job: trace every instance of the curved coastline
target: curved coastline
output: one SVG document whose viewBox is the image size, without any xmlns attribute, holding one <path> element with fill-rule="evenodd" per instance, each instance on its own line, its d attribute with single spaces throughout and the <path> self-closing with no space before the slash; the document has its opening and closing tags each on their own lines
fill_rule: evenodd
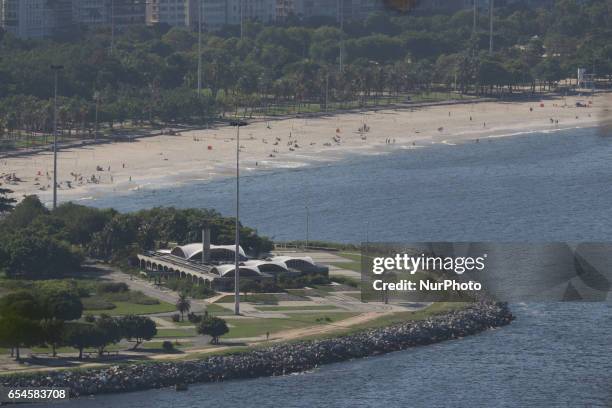
<svg viewBox="0 0 612 408">
<path fill-rule="evenodd" d="M 514 318 L 506 303 L 481 302 L 457 311 L 452 311 L 423 320 L 403 323 L 381 328 L 372 329 L 340 337 L 276 345 L 230 355 L 212 356 L 192 361 L 137 363 L 74 371 L 62 371 L 53 373 L 17 374 L 0 377 L 0 384 L 9 388 L 44 387 L 68 388 L 72 397 L 100 394 L 126 392 L 173 386 L 177 384 L 190 384 L 283 375 L 307 371 L 322 365 L 389 353 L 413 347 L 464 337 L 509 324 Z"/>
</svg>

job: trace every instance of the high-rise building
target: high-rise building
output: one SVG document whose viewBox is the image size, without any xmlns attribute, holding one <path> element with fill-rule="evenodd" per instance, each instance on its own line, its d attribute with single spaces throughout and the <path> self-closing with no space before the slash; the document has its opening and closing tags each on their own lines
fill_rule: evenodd
<svg viewBox="0 0 612 408">
<path fill-rule="evenodd" d="M 193 8 L 192 2 L 195 4 L 197 10 L 197 2 L 188 0 L 148 0 L 146 7 L 146 21 L 148 25 L 159 24 L 167 24 L 171 26 L 186 26 L 190 24 L 190 13 Z"/>
<path fill-rule="evenodd" d="M 147 0 L 110 0 L 111 8 L 111 18 L 116 28 L 121 29 L 128 26 L 137 25 L 144 25 L 146 22 L 146 6 Z M 77 2 L 81 0 L 73 0 Z"/>
<path fill-rule="evenodd" d="M 383 0 L 294 0 L 293 10 L 296 15 L 301 18 L 306 19 L 314 17 L 329 17 L 340 20 L 341 15 L 345 21 L 362 19 L 368 16 L 370 13 L 384 9 Z"/>
<path fill-rule="evenodd" d="M 57 0 L 53 1 L 43 0 L 0 0 L 0 27 L 17 36 L 23 38 L 41 38 L 60 34 L 72 26 L 72 7 L 71 0 Z"/>
<path fill-rule="evenodd" d="M 145 24 L 146 0 L 72 0 L 72 15 L 75 23 L 85 26 L 110 26 L 113 22 L 116 29 L 121 29 L 130 25 L 141 25 Z"/>
<path fill-rule="evenodd" d="M 109 25 L 111 20 L 111 7 L 110 0 L 75 0 L 73 3 L 73 20 L 78 24 L 88 26 Z"/>
<path fill-rule="evenodd" d="M 191 0 L 189 21 L 192 28 L 197 28 L 199 12 L 198 7 L 199 5 L 201 8 L 203 27 L 207 30 L 215 31 L 227 24 L 234 25 L 238 25 L 241 21 L 258 21 L 264 23 L 271 23 L 281 20 L 294 13 L 294 2 L 297 0 Z"/>
</svg>

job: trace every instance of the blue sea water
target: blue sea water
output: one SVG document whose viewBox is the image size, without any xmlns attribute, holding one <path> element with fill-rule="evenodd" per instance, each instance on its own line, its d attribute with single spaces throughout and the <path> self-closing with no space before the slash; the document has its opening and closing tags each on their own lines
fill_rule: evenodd
<svg viewBox="0 0 612 408">
<path fill-rule="evenodd" d="M 261 171 L 242 179 L 242 222 L 277 240 L 305 239 L 307 206 L 310 217 L 310 239 L 350 242 L 373 241 L 493 241 L 497 242 L 612 241 L 612 136 L 597 129 L 576 129 L 568 131 L 489 139 L 453 146 L 439 145 L 421 149 L 397 151 L 292 170 Z M 380 407 L 612 407 L 612 306 L 608 303 L 512 304 L 517 320 L 508 327 L 466 338 L 378 357 L 326 366 L 309 373 L 284 377 L 191 386 L 187 393 L 160 390 L 91 398 L 58 404 L 67 407 Z M 130 210 L 170 204 L 179 207 L 210 207 L 230 216 L 233 212 L 234 180 L 229 179 L 165 189 L 147 190 L 95 200 L 92 205 Z"/>
</svg>

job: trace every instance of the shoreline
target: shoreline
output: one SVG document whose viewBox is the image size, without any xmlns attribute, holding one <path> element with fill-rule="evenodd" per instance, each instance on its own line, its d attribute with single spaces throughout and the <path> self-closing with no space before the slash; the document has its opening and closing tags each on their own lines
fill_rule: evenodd
<svg viewBox="0 0 612 408">
<path fill-rule="evenodd" d="M 510 324 L 514 317 L 506 304 L 481 302 L 456 311 L 447 312 L 424 320 L 407 322 L 326 339 L 285 343 L 238 353 L 177 362 L 158 362 L 136 363 L 73 371 L 65 371 L 28 374 L 10 374 L 0 376 L 0 385 L 10 388 L 39 387 L 69 388 L 71 397 L 136 391 L 181 385 L 278 376 L 308 371 L 323 365 L 385 354 L 463 337 Z"/>
<path fill-rule="evenodd" d="M 317 163 L 328 163 L 342 160 L 349 156 L 376 155 L 405 150 L 424 148 L 437 145 L 453 145 L 484 139 L 598 126 L 610 115 L 608 106 L 612 106 L 612 94 L 600 94 L 593 97 L 593 108 L 576 108 L 572 104 L 577 97 L 552 99 L 541 102 L 466 102 L 417 108 L 385 109 L 307 118 L 280 119 L 268 122 L 256 121 L 241 130 L 241 167 L 245 174 L 269 170 L 298 168 Z M 58 197 L 60 202 L 93 199 L 112 194 L 182 185 L 194 182 L 209 181 L 233 175 L 235 171 L 235 129 L 225 126 L 213 129 L 187 131 L 174 136 L 152 136 L 129 143 L 113 143 L 62 150 L 59 155 L 59 182 Z M 18 199 L 27 194 L 38 194 L 45 203 L 51 200 L 52 155 L 47 152 L 24 157 L 0 159 L 0 184 L 15 191 L 14 197 Z M 15 183 L 6 182 L 6 176 L 14 173 L 20 181 Z M 365 123 L 369 128 L 367 132 L 357 131 Z"/>
</svg>

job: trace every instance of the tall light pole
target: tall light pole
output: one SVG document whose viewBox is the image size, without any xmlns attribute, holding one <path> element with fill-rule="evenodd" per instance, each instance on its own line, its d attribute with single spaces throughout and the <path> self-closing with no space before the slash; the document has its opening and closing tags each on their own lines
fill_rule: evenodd
<svg viewBox="0 0 612 408">
<path fill-rule="evenodd" d="M 344 13 L 343 0 L 338 0 L 338 9 L 340 24 L 340 33 L 341 37 L 340 42 L 339 67 L 340 72 L 343 72 L 343 63 L 344 41 L 343 29 L 344 17 Z"/>
<path fill-rule="evenodd" d="M 476 31 L 477 21 L 477 0 L 473 0 L 473 33 L 477 32 Z"/>
<path fill-rule="evenodd" d="M 492 55 L 493 53 L 493 28 L 494 8 L 494 0 L 490 0 L 489 8 L 490 16 L 490 29 L 489 54 Z"/>
<path fill-rule="evenodd" d="M 235 283 L 235 315 L 240 315 L 240 288 L 239 284 L 240 248 L 240 234 L 239 211 L 240 207 L 239 203 L 240 181 L 240 167 L 239 163 L 240 155 L 240 127 L 248 124 L 243 121 L 238 120 L 231 122 L 231 125 L 236 127 L 237 131 L 236 136 L 236 206 L 235 229 L 235 269 L 234 273 Z"/>
<path fill-rule="evenodd" d="M 308 204 L 305 208 L 306 212 L 306 239 L 305 250 L 308 251 L 309 243 L 309 208 Z"/>
<path fill-rule="evenodd" d="M 54 72 L 54 113 L 53 136 L 53 201 L 53 209 L 57 209 L 57 105 L 58 83 L 58 79 L 59 71 L 63 69 L 63 65 L 51 65 L 50 69 L 51 68 Z"/>
<path fill-rule="evenodd" d="M 111 0 L 111 7 L 110 11 L 111 13 L 110 17 L 111 27 L 111 43 L 110 50 L 111 54 L 113 53 L 114 49 L 114 29 L 115 31 L 114 22 L 114 0 Z"/>
<path fill-rule="evenodd" d="M 201 81 L 202 74 L 202 54 L 201 50 L 202 32 L 202 0 L 198 0 L 198 76 L 197 80 L 198 92 L 198 98 L 201 94 L 202 80 Z"/>
<path fill-rule="evenodd" d="M 244 25 L 243 6 L 243 0 L 239 0 L 240 14 L 240 38 L 243 39 L 244 31 Z"/>
<path fill-rule="evenodd" d="M 95 126 L 94 141 L 97 142 L 99 129 L 98 120 L 99 99 L 100 95 L 98 91 L 95 91 L 93 96 L 95 101 Z"/>
</svg>

